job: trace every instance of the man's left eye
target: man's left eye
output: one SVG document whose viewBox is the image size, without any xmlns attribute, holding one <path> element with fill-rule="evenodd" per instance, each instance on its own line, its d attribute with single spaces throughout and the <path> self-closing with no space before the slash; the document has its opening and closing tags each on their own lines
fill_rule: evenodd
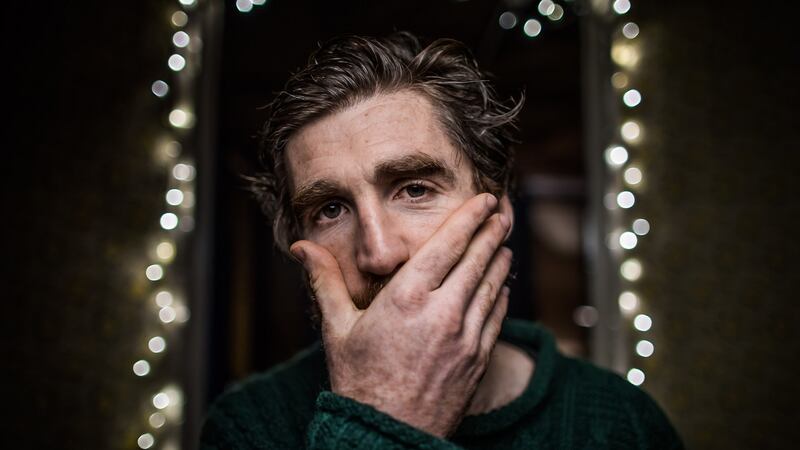
<svg viewBox="0 0 800 450">
<path fill-rule="evenodd" d="M 412 184 L 404 188 L 406 192 L 410 197 L 414 198 L 423 196 L 427 192 L 427 188 L 425 186 L 418 184 Z"/>
</svg>

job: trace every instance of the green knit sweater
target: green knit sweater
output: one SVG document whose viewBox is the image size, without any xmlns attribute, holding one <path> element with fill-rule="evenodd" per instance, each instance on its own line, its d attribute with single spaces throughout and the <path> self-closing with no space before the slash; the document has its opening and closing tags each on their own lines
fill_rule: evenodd
<svg viewBox="0 0 800 450">
<path fill-rule="evenodd" d="M 317 344 L 299 354 L 289 361 L 265 373 L 252 377 L 221 396 L 210 409 L 201 437 L 202 449 L 259 449 L 263 448 L 362 449 L 406 448 L 435 449 L 473 448 L 478 449 L 573 449 L 683 448 L 678 436 L 661 410 L 647 394 L 616 375 L 583 361 L 564 357 L 556 351 L 553 338 L 541 328 L 529 322 L 507 320 L 500 338 L 527 351 L 536 361 L 535 373 L 523 394 L 506 406 L 480 415 L 465 417 L 455 433 L 445 441 L 392 418 L 369 406 L 330 392 L 322 347 Z"/>
</svg>

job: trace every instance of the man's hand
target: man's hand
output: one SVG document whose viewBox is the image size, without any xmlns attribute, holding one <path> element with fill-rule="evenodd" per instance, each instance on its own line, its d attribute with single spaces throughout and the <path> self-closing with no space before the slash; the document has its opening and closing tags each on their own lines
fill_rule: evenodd
<svg viewBox="0 0 800 450">
<path fill-rule="evenodd" d="M 415 255 L 405 263 L 367 309 L 362 311 L 355 308 L 336 260 L 326 249 L 309 241 L 297 241 L 290 250 L 305 266 L 322 313 L 323 335 L 333 392 L 373 406 L 399 420 L 440 437 L 445 437 L 457 427 L 484 372 L 507 310 L 508 288 L 502 286 L 511 265 L 511 250 L 501 246 L 510 228 L 509 218 L 494 213 L 498 200 L 490 194 L 481 194 L 467 201 L 447 219 Z"/>
</svg>

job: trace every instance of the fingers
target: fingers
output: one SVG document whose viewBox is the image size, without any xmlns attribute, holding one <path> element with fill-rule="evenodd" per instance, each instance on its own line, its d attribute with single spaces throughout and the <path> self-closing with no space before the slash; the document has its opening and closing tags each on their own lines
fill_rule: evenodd
<svg viewBox="0 0 800 450">
<path fill-rule="evenodd" d="M 296 241 L 289 250 L 303 265 L 309 276 L 310 284 L 321 310 L 324 324 L 334 336 L 342 336 L 346 334 L 359 315 L 351 299 L 339 266 L 335 258 L 323 247 L 306 240 Z"/>
<path fill-rule="evenodd" d="M 494 305 L 492 310 L 482 330 L 480 343 L 483 354 L 488 355 L 493 349 L 502 328 L 502 324 L 507 312 L 510 291 L 508 287 L 504 286 L 501 290 L 498 298 Z"/>
<path fill-rule="evenodd" d="M 441 285 L 442 281 L 452 268 L 459 260 L 466 249 L 476 231 L 497 206 L 497 200 L 492 194 L 481 194 L 467 201 L 446 219 L 445 221 L 412 258 L 408 261 L 397 275 L 406 282 L 419 283 L 429 291 L 433 291 Z"/>
<path fill-rule="evenodd" d="M 464 316 L 464 326 L 467 332 L 477 337 L 485 327 L 489 317 L 494 310 L 505 281 L 508 275 L 511 265 L 512 254 L 511 250 L 502 246 L 493 256 L 477 289 L 466 307 L 466 312 Z"/>
<path fill-rule="evenodd" d="M 463 309 L 468 306 L 479 283 L 487 280 L 493 283 L 496 288 L 491 298 L 494 298 L 507 274 L 510 263 L 510 253 L 508 249 L 498 251 L 510 227 L 510 223 L 507 217 L 501 214 L 496 214 L 486 221 L 475 236 L 458 263 L 454 266 L 441 285 L 440 289 L 456 293 L 451 298 L 459 303 Z M 506 266 L 505 272 L 491 271 L 490 262 L 500 257 L 500 264 Z M 502 261 L 505 257 L 509 261 Z"/>
</svg>

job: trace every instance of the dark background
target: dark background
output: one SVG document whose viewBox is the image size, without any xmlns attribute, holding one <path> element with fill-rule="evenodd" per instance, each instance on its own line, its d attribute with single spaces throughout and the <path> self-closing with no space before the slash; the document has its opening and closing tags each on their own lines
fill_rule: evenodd
<svg viewBox="0 0 800 450">
<path fill-rule="evenodd" d="M 170 75 L 164 61 L 171 52 L 169 14 L 181 5 L 147 0 L 127 3 L 28 3 L 3 6 L 5 70 L 12 76 L 4 83 L 3 208 L 3 390 L 7 418 L 0 422 L 5 445 L 15 448 L 136 448 L 136 438 L 146 430 L 152 392 L 175 379 L 186 387 L 187 412 L 201 413 L 224 385 L 285 358 L 315 337 L 305 320 L 299 274 L 271 252 L 269 228 L 243 188 L 239 175 L 253 170 L 255 134 L 264 118 L 258 110 L 321 39 L 343 32 L 380 34 L 402 28 L 432 37 L 454 37 L 465 41 L 499 80 L 502 94 L 527 93 L 517 165 L 521 183 L 515 244 L 521 276 L 514 288 L 514 315 L 542 320 L 577 354 L 592 356 L 590 335 L 572 322 L 572 309 L 589 300 L 585 230 L 578 229 L 593 198 L 585 177 L 603 149 L 591 147 L 585 132 L 595 100 L 586 93 L 585 19 L 572 13 L 534 39 L 497 27 L 497 15 L 507 8 L 532 17 L 535 3 L 491 1 L 364 2 L 274 1 L 243 15 L 226 1 L 215 39 L 206 40 L 202 81 L 198 86 L 198 130 L 186 134 L 187 150 L 198 154 L 198 227 L 181 245 L 175 268 L 204 304 L 195 304 L 188 327 L 174 330 L 168 351 L 148 378 L 132 377 L 131 365 L 143 352 L 152 328 L 147 281 L 141 278 L 151 234 L 158 233 L 168 172 L 153 157 L 154 143 L 166 128 L 167 105 L 149 93 L 151 81 Z M 649 374 L 644 388 L 656 397 L 689 445 L 695 448 L 791 448 L 798 443 L 796 357 L 798 353 L 797 246 L 798 50 L 788 3 L 635 2 L 629 17 L 639 23 L 647 45 L 636 79 L 646 99 L 637 112 L 647 126 L 646 144 L 635 150 L 648 178 L 640 207 L 655 228 L 635 252 L 647 268 L 639 289 L 650 302 L 656 356 L 637 363 Z M 197 431 L 197 415 L 187 414 L 184 430 L 176 426 L 162 433 L 185 437 L 188 449 Z M 549 233 L 554 222 L 578 247 L 557 247 Z"/>
</svg>

